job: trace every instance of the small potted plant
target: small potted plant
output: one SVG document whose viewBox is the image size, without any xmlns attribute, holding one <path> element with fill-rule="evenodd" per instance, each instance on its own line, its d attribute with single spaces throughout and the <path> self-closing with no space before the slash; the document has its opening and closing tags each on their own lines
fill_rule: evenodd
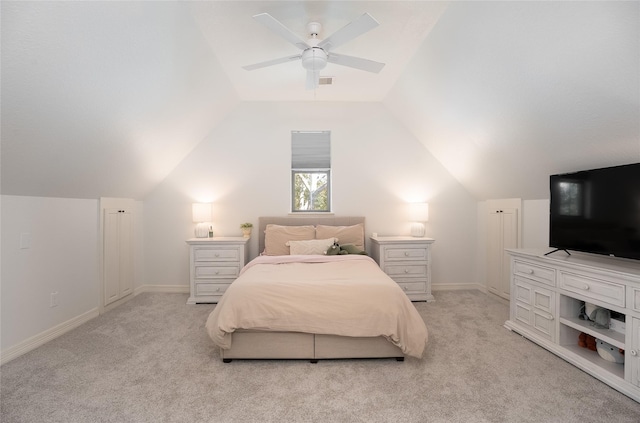
<svg viewBox="0 0 640 423">
<path fill-rule="evenodd" d="M 242 223 L 240 226 L 241 229 L 244 237 L 246 238 L 250 237 L 253 225 L 251 224 L 253 223 L 245 222 L 247 223 Z"/>
</svg>

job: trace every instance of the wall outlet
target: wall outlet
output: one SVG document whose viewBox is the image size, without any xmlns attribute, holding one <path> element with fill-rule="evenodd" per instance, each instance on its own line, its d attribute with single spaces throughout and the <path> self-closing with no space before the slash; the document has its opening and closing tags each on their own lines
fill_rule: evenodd
<svg viewBox="0 0 640 423">
<path fill-rule="evenodd" d="M 27 249 L 31 248 L 31 237 L 30 233 L 21 233 L 20 236 L 20 249 Z"/>
<path fill-rule="evenodd" d="M 50 295 L 50 308 L 57 307 L 58 305 L 58 292 L 52 292 Z"/>
</svg>

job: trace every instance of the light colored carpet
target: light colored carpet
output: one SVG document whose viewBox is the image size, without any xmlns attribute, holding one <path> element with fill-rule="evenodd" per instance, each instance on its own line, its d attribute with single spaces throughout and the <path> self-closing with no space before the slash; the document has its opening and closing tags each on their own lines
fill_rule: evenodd
<svg viewBox="0 0 640 423">
<path fill-rule="evenodd" d="M 403 422 L 550 422 L 577 423 L 640 422 L 639 404 L 502 326 L 508 315 L 508 306 L 478 291 L 437 292 L 435 303 L 414 303 L 430 330 L 430 341 L 423 359 L 389 360 L 335 360 L 311 364 L 307 361 L 235 361 L 229 364 L 222 363 L 204 330 L 204 321 L 215 305 L 186 306 L 186 295 L 146 293 L 31 352 L 1 367 L 1 421 L 5 423 L 22 422 Z"/>
</svg>

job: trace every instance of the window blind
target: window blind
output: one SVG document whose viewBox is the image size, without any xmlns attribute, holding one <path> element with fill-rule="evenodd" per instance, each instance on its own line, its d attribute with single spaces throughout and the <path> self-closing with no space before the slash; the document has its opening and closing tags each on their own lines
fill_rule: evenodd
<svg viewBox="0 0 640 423">
<path fill-rule="evenodd" d="M 292 169 L 330 169 L 331 165 L 330 144 L 330 131 L 292 131 Z"/>
</svg>

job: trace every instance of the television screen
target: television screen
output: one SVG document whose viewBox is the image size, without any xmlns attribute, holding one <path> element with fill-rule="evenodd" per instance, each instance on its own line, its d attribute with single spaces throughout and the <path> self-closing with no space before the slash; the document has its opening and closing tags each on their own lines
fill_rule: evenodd
<svg viewBox="0 0 640 423">
<path fill-rule="evenodd" d="M 572 250 L 627 258 L 640 259 L 640 163 L 634 164 L 555 175 L 550 176 L 550 247 L 567 250 Z"/>
</svg>

